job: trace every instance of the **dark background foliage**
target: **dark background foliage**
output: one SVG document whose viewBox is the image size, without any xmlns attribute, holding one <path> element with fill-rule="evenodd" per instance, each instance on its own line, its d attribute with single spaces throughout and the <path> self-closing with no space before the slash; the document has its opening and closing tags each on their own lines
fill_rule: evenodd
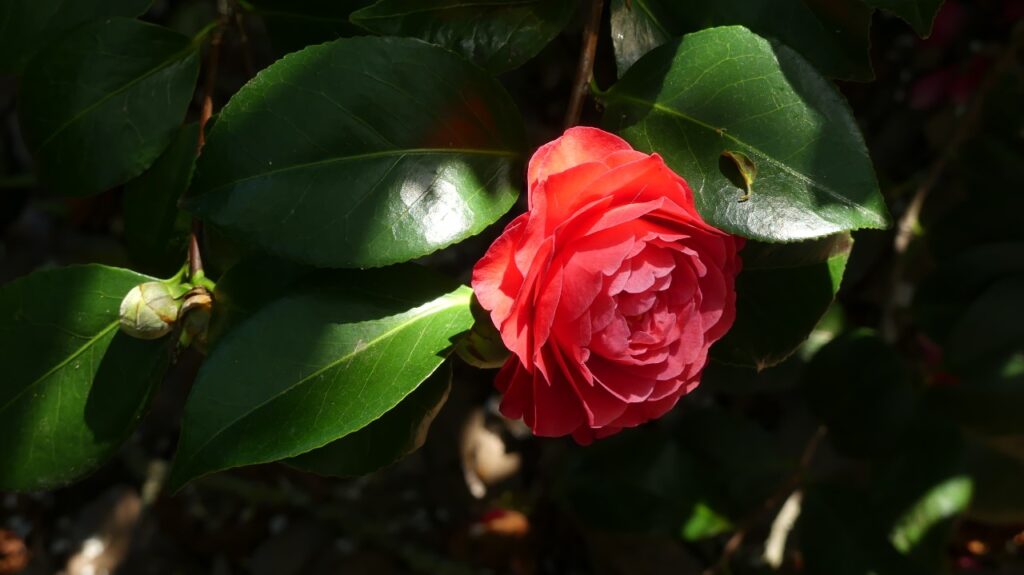
<svg viewBox="0 0 1024 575">
<path fill-rule="evenodd" d="M 179 437 L 181 412 L 201 356 L 189 349 L 172 367 L 142 425 L 112 461 L 78 484 L 52 491 L 4 495 L 0 501 L 0 574 L 16 573 L 28 556 L 27 573 L 462 573 L 658 575 L 663 573 L 1024 574 L 1024 197 L 1019 179 L 1024 155 L 1024 65 L 1021 54 L 1024 2 L 1017 0 L 946 0 L 926 40 L 927 19 L 876 12 L 870 17 L 870 66 L 838 48 L 807 57 L 839 82 L 865 137 L 889 211 L 905 229 L 857 231 L 839 297 L 797 352 L 776 367 L 759 371 L 731 364 L 763 360 L 732 347 L 709 365 L 701 387 L 664 419 L 583 449 L 567 440 L 535 440 L 522 426 L 498 417 L 492 374 L 453 361 L 450 395 L 421 450 L 378 472 L 354 479 L 327 479 L 298 470 L 323 464 L 314 458 L 254 466 L 204 477 L 174 495 L 160 490 Z M 94 261 L 168 277 L 180 266 L 188 219 L 157 217 L 147 226 L 139 196 L 159 190 L 170 212 L 186 186 L 174 158 L 189 158 L 201 109 L 199 98 L 187 104 L 186 126 L 170 140 L 170 150 L 142 177 L 93 197 L 58 197 L 54 188 L 102 186 L 64 173 L 62 181 L 38 182 L 15 109 L 18 82 L 0 74 L 0 284 L 42 268 Z M 536 57 L 511 53 L 478 62 L 499 76 L 523 115 L 529 149 L 558 136 L 569 99 L 586 14 L 552 9 L 540 21 L 569 23 Z M 267 1 L 242 18 L 247 35 L 226 34 L 213 100 L 220 106 L 253 75 L 283 53 L 340 35 L 356 34 L 346 15 L 370 2 L 308 2 L 317 19 L 284 16 L 290 3 Z M 786 293 L 815 279 L 815 270 L 791 259 L 785 265 L 747 271 L 748 309 L 796 326 L 808 320 L 787 307 Z M 731 8 L 751 15 L 746 23 L 787 39 L 764 2 L 734 2 L 700 12 L 662 15 L 676 36 L 729 18 Z M 190 36 L 217 16 L 216 3 L 197 0 L 156 1 L 143 18 Z M 463 281 L 502 223 L 425 260 Z M 623 63 L 613 51 L 609 18 L 625 1 L 614 0 L 605 9 L 595 68 L 596 86 L 612 86 Z M 236 244 L 210 231 L 206 247 L 208 273 L 215 278 L 240 258 Z M 423 35 L 416 22 L 372 21 L 386 34 Z M 268 292 L 292 280 L 286 264 L 273 264 L 273 279 L 260 280 Z M 445 388 L 433 378 L 416 392 L 428 408 Z M 604 110 L 588 100 L 580 123 L 600 126 Z M 755 342 L 760 334 L 753 328 L 734 337 Z M 25 65 L 3 60 L 5 73 Z M 901 2 L 868 2 L 897 10 Z M 525 207 L 523 197 L 503 222 Z M 790 348 L 773 334 L 762 339 Z"/>
</svg>

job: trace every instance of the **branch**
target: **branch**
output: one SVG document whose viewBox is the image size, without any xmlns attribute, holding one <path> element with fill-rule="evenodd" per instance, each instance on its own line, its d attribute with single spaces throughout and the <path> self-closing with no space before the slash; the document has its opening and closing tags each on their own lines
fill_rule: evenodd
<svg viewBox="0 0 1024 575">
<path fill-rule="evenodd" d="M 969 107 L 940 155 L 916 189 L 910 202 L 897 223 L 893 244 L 894 260 L 890 278 L 889 291 L 882 317 L 882 332 L 888 342 L 899 340 L 897 314 L 910 303 L 912 286 L 906 282 L 907 252 L 920 222 L 920 216 L 925 202 L 944 174 L 950 163 L 956 156 L 962 146 L 974 133 L 982 117 L 986 98 L 999 81 L 1017 61 L 1018 53 L 1024 43 L 1024 23 L 1017 25 L 1011 33 L 1010 41 L 999 60 L 992 66 L 975 95 Z"/>
<path fill-rule="evenodd" d="M 803 482 L 819 446 L 827 433 L 827 429 L 820 425 L 809 439 L 803 450 L 796 470 L 790 478 L 764 502 L 761 506 L 740 522 L 737 529 L 725 544 L 721 555 L 716 563 L 704 571 L 703 575 L 714 575 L 720 573 L 726 573 L 732 558 L 742 545 L 748 532 L 754 527 L 763 515 L 771 511 L 785 501 Z"/>
<path fill-rule="evenodd" d="M 590 12 L 584 29 L 581 53 L 564 123 L 566 129 L 574 126 L 579 123 L 583 104 L 588 92 L 588 87 L 592 77 L 598 38 L 603 10 L 603 0 L 590 0 Z"/>
<path fill-rule="evenodd" d="M 201 106 L 198 131 L 197 156 L 205 145 L 205 130 L 213 112 L 213 96 L 217 80 L 221 48 L 223 44 L 224 29 L 231 19 L 227 12 L 222 12 L 218 24 L 212 33 L 205 69 L 204 90 Z M 204 271 L 200 247 L 200 238 L 202 234 L 202 220 L 193 216 L 188 243 L 188 260 L 189 280 L 193 281 L 204 276 Z"/>
</svg>

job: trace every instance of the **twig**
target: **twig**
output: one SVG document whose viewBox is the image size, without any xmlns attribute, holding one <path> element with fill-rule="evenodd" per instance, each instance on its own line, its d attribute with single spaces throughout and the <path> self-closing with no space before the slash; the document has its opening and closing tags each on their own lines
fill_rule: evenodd
<svg viewBox="0 0 1024 575">
<path fill-rule="evenodd" d="M 242 56 L 243 67 L 247 77 L 250 78 L 254 76 L 256 72 L 252 50 L 244 20 L 245 16 L 239 4 L 238 0 L 233 0 L 232 4 L 233 8 L 235 27 L 238 33 L 240 49 Z"/>
<path fill-rule="evenodd" d="M 220 20 L 216 28 L 212 32 L 205 70 L 204 85 L 204 91 L 198 125 L 198 137 L 196 153 L 199 154 L 205 144 L 205 132 L 206 126 L 213 114 L 213 99 L 218 73 L 220 54 L 223 43 L 224 27 L 230 21 L 228 12 L 222 12 Z M 204 276 L 204 270 L 200 247 L 200 238 L 202 234 L 202 220 L 193 216 L 188 243 L 189 247 L 188 256 L 189 279 L 194 281 Z"/>
<path fill-rule="evenodd" d="M 891 272 L 889 289 L 882 320 L 882 333 L 888 342 L 899 340 L 897 314 L 909 304 L 912 296 L 911 287 L 905 280 L 907 261 L 906 254 L 920 221 L 920 217 L 925 201 L 941 179 L 949 165 L 962 146 L 974 132 L 982 116 L 986 97 L 1008 70 L 1015 64 L 1024 39 L 1024 23 L 1017 25 L 1011 33 L 1009 44 L 999 59 L 991 68 L 976 93 L 970 105 L 939 158 L 932 165 L 925 177 L 917 187 L 909 204 L 897 223 L 893 244 L 894 260 Z"/>
<path fill-rule="evenodd" d="M 590 12 L 583 33 L 583 39 L 580 57 L 564 122 L 566 129 L 578 124 L 582 111 L 583 104 L 588 92 L 588 87 L 592 77 L 596 51 L 604 2 L 600 0 L 590 0 Z"/>
<path fill-rule="evenodd" d="M 773 510 L 786 500 L 795 491 L 801 486 L 816 452 L 822 440 L 827 435 L 827 429 L 820 425 L 809 439 L 803 450 L 796 470 L 790 478 L 764 502 L 761 506 L 740 522 L 737 529 L 727 541 L 718 560 L 715 564 L 704 571 L 703 575 L 713 575 L 725 572 L 733 557 L 742 545 L 748 532 L 753 528 L 763 515 Z"/>
</svg>

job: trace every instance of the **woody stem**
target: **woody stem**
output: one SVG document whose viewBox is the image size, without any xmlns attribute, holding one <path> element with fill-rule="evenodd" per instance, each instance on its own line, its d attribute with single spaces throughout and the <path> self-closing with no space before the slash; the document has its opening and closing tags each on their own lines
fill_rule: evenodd
<svg viewBox="0 0 1024 575">
<path fill-rule="evenodd" d="M 588 92 L 588 88 L 592 77 L 597 44 L 604 4 L 603 0 L 590 0 L 590 11 L 584 28 L 581 53 L 564 122 L 566 129 L 579 123 L 583 104 Z"/>
</svg>

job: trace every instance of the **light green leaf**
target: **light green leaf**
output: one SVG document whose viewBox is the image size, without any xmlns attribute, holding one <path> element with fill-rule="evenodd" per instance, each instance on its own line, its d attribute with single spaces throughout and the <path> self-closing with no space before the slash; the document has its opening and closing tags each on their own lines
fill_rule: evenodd
<svg viewBox="0 0 1024 575">
<path fill-rule="evenodd" d="M 569 0 L 380 0 L 373 5 L 353 13 L 351 17 L 352 22 L 372 32 L 384 35 L 417 37 L 449 48 L 492 72 L 498 73 L 519 67 L 534 56 L 564 28 L 574 11 L 576 2 Z"/>
<path fill-rule="evenodd" d="M 119 308 L 122 298 L 135 285 L 154 279 L 128 270 L 90 265 L 40 271 L 0 287 L 0 346 L 4 351 L 0 382 L 0 490 L 41 490 L 56 487 L 84 476 L 109 459 L 138 423 L 170 359 L 171 340 L 139 341 L 119 332 Z"/>
<path fill-rule="evenodd" d="M 764 37 L 776 39 L 801 54 L 826 76 L 854 80 L 872 80 L 873 74 L 869 55 L 871 12 L 860 0 L 720 0 L 701 2 L 679 2 L 671 0 L 611 0 L 611 33 L 620 77 L 644 54 L 678 36 L 716 26 L 741 25 Z"/>
<path fill-rule="evenodd" d="M 945 0 L 863 0 L 866 4 L 889 11 L 903 19 L 910 24 L 918 35 L 922 37 L 927 37 L 931 34 L 932 26 L 935 17 Z"/>
<path fill-rule="evenodd" d="M 410 266 L 358 272 L 336 273 L 265 307 L 224 336 L 203 365 L 186 404 L 182 434 L 169 484 L 176 489 L 193 478 L 223 469 L 293 457 L 324 446 L 361 429 L 393 409 L 440 365 L 456 337 L 471 327 L 470 288 L 456 287 L 421 268 Z"/>
<path fill-rule="evenodd" d="M 174 137 L 171 143 L 147 172 L 126 184 L 123 199 L 124 235 L 129 255 L 140 268 L 160 274 L 170 275 L 180 268 L 185 259 L 190 216 L 178 208 L 178 202 L 187 188 L 192 175 L 196 156 L 198 136 L 198 123 L 183 126 Z"/>
<path fill-rule="evenodd" d="M 840 285 L 853 242 L 849 234 L 843 233 L 821 239 L 792 244 L 767 244 L 749 241 L 742 251 L 743 270 L 737 279 L 737 313 L 735 323 L 725 337 L 713 347 L 712 356 L 724 362 L 763 369 L 778 364 L 792 354 L 809 335 L 832 303 Z"/>
<path fill-rule="evenodd" d="M 431 424 L 447 399 L 451 386 L 452 370 L 449 364 L 438 369 L 395 407 L 362 429 L 320 448 L 288 460 L 287 464 L 302 470 L 322 475 L 335 476 L 353 476 L 367 474 L 394 463 L 420 448 L 425 441 Z"/>
<path fill-rule="evenodd" d="M 186 208 L 242 239 L 281 257 L 325 267 L 368 267 L 400 262 L 423 256 L 481 231 L 511 207 L 518 193 L 523 132 L 522 121 L 508 94 L 488 74 L 444 49 L 417 40 L 389 38 L 353 38 L 312 47 L 285 57 L 262 72 L 227 103 L 206 142 Z"/>
<path fill-rule="evenodd" d="M 19 117 L 43 184 L 56 193 L 68 195 L 86 195 L 101 192 L 132 179 L 148 168 L 164 150 L 180 126 L 193 95 L 198 71 L 197 45 L 185 37 L 166 29 L 134 20 L 116 18 L 83 26 L 42 51 L 33 59 L 24 76 L 19 101 Z"/>
<path fill-rule="evenodd" d="M 602 97 L 606 105 L 604 124 L 643 151 L 660 153 L 674 170 L 688 180 L 695 193 L 698 210 L 710 224 L 743 237 L 771 242 L 790 242 L 863 228 L 882 228 L 888 225 L 888 216 L 863 139 L 842 96 L 791 49 L 771 44 L 742 27 L 721 27 L 687 35 L 680 41 L 662 46 L 641 59 Z M 727 150 L 740 151 L 758 165 L 756 192 L 746 201 L 738 201 L 745 193 L 720 168 L 721 153 Z"/>
<path fill-rule="evenodd" d="M 133 17 L 145 13 L 152 0 L 4 0 L 0 5 L 0 75 L 18 73 L 34 53 L 58 40 L 61 36 L 76 27 L 88 22 L 115 16 Z"/>
</svg>

